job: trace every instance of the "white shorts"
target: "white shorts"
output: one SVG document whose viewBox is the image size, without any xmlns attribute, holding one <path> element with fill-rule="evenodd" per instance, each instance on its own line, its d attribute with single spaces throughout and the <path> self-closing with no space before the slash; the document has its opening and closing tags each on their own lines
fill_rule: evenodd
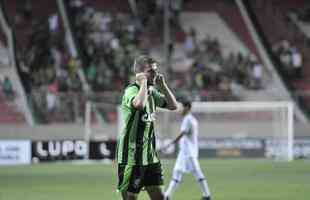
<svg viewBox="0 0 310 200">
<path fill-rule="evenodd" d="M 183 172 L 184 173 L 191 173 L 195 171 L 199 171 L 200 170 L 200 166 L 197 157 L 193 157 L 187 156 L 181 153 L 179 153 L 177 157 L 176 164 L 175 162 L 174 170 Z"/>
</svg>

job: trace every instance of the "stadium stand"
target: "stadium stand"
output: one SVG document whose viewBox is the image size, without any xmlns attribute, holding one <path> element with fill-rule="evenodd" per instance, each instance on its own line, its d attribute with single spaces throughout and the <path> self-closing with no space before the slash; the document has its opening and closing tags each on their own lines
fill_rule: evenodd
<svg viewBox="0 0 310 200">
<path fill-rule="evenodd" d="M 298 1 L 288 1 L 267 1 L 251 2 L 251 5 L 262 28 L 266 36 L 269 43 L 272 44 L 275 52 L 279 57 L 285 69 L 281 69 L 286 79 L 288 84 L 292 86 L 293 93 L 295 93 L 296 99 L 303 99 L 306 104 L 306 109 L 310 109 L 309 100 L 309 94 L 310 84 L 309 80 L 310 75 L 308 67 L 310 63 L 309 55 L 310 51 L 307 37 L 300 31 L 289 17 L 289 13 L 305 5 L 305 1 L 302 0 Z M 298 56 L 297 58 L 298 68 L 294 67 L 296 56 Z"/>
<path fill-rule="evenodd" d="M 83 106 L 87 99 L 103 99 L 112 94 L 111 101 L 117 102 L 120 90 L 132 79 L 131 64 L 135 55 L 143 52 L 149 53 L 157 58 L 163 58 L 162 52 L 163 32 L 156 27 L 163 26 L 163 5 L 155 1 L 137 1 L 140 21 L 132 13 L 128 1 L 94 0 L 75 0 L 65 1 L 66 8 L 76 44 L 80 53 L 77 59 L 70 56 L 66 42 L 64 26 L 56 2 L 52 1 L 45 2 L 37 0 L 20 3 L 16 0 L 5 1 L 9 21 L 13 24 L 16 35 L 20 68 L 24 71 L 23 79 L 30 88 L 27 92 L 32 102 L 31 106 L 39 122 L 46 123 L 76 122 L 83 120 Z M 184 1 L 184 5 L 172 7 L 173 18 L 172 23 L 170 51 L 171 65 L 167 69 L 172 88 L 177 89 L 177 96 L 190 95 L 196 100 L 221 101 L 254 99 L 258 96 L 247 97 L 243 91 L 253 94 L 263 93 L 268 83 L 265 79 L 266 73 L 262 65 L 254 43 L 244 23 L 238 8 L 233 2 L 227 1 L 197 0 L 193 1 Z M 307 55 L 309 50 L 305 43 L 304 36 L 290 28 L 285 32 L 287 23 L 285 13 L 302 5 L 304 1 L 293 2 L 288 0 L 284 4 L 274 1 L 274 5 L 265 2 L 253 3 L 254 8 L 261 14 L 257 17 L 268 33 L 272 44 L 278 44 L 285 39 L 302 54 L 304 66 L 308 65 L 309 60 Z M 297 90 L 296 94 L 303 93 L 310 88 L 307 81 L 307 68 L 303 67 L 303 78 L 290 80 Z M 77 73 L 77 67 L 80 60 L 87 81 L 90 85 L 94 93 L 88 94 L 82 90 L 82 85 Z M 207 15 L 207 20 L 196 20 L 195 25 L 192 20 L 195 15 Z M 213 23 L 217 24 L 220 29 L 207 30 Z M 268 18 L 272 21 L 271 25 L 266 25 Z M 268 93 L 261 97 L 268 99 Z M 142 10 L 152 14 L 147 16 Z M 218 37 L 218 32 L 226 32 Z M 278 27 L 275 33 L 272 27 Z M 276 8 L 276 15 L 272 15 Z"/>
<path fill-rule="evenodd" d="M 184 11 L 193 12 L 210 12 L 210 11 L 218 13 L 222 19 L 224 19 L 226 23 L 232 31 L 236 34 L 237 34 L 240 39 L 247 47 L 250 51 L 258 57 L 258 55 L 257 50 L 253 41 L 248 31 L 240 13 L 237 7 L 233 2 L 223 1 L 219 1 L 215 2 L 210 0 L 205 1 L 203 0 L 197 0 L 193 1 L 188 1 L 188 2 L 184 4 Z"/>
</svg>

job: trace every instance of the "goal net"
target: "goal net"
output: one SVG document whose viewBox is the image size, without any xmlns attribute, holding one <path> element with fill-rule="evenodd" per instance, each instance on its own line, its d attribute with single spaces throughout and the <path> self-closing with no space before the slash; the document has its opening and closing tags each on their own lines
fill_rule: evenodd
<svg viewBox="0 0 310 200">
<path fill-rule="evenodd" d="M 245 141 L 248 139 L 257 139 L 261 141 L 264 149 L 264 156 L 278 160 L 288 161 L 293 160 L 293 125 L 294 121 L 293 116 L 293 104 L 290 102 L 194 102 L 192 105 L 192 112 L 199 122 L 199 129 L 200 147 L 203 146 L 203 141 L 208 141 L 208 139 L 231 139 L 228 141 L 235 141 L 238 145 L 241 141 Z M 170 112 L 162 110 L 157 113 L 156 122 L 156 130 L 160 137 L 170 139 L 175 137 L 179 132 L 181 120 L 181 116 L 176 113 L 178 112 Z"/>
<path fill-rule="evenodd" d="M 199 122 L 199 129 L 200 147 L 203 146 L 202 142 L 214 139 L 229 139 L 237 144 L 248 139 L 257 139 L 264 141 L 262 145 L 264 149 L 264 156 L 278 160 L 288 161 L 293 160 L 293 125 L 294 121 L 293 116 L 293 104 L 290 102 L 193 102 L 192 107 L 192 112 Z M 121 113 L 119 107 L 115 104 L 88 102 L 86 107 L 85 126 L 85 141 L 91 140 L 116 139 L 121 125 Z M 161 109 L 156 114 L 155 130 L 158 138 L 162 141 L 168 141 L 175 137 L 179 133 L 181 117 L 177 111 L 172 112 Z"/>
</svg>

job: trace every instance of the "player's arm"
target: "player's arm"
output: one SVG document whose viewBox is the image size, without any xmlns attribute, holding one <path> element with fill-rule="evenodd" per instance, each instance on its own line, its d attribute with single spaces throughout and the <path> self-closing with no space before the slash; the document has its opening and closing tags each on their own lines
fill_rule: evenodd
<svg viewBox="0 0 310 200">
<path fill-rule="evenodd" d="M 180 133 L 174 140 L 164 147 L 160 149 L 161 151 L 168 148 L 170 146 L 175 144 L 185 135 L 189 134 L 190 130 L 191 123 L 190 122 L 188 119 L 183 119 L 182 125 L 181 126 Z"/>
<path fill-rule="evenodd" d="M 132 104 L 135 108 L 141 110 L 145 107 L 147 100 L 147 95 L 148 91 L 147 86 L 147 79 L 144 73 L 140 73 L 136 75 L 136 80 L 140 87 L 140 88 L 137 94 L 134 99 L 133 98 Z"/>
<path fill-rule="evenodd" d="M 174 95 L 171 91 L 166 83 L 166 82 L 163 75 L 162 74 L 158 74 L 156 77 L 156 83 L 159 87 L 160 92 L 164 94 L 166 102 L 167 103 L 166 108 L 170 110 L 176 110 L 178 106 L 176 99 Z"/>
<path fill-rule="evenodd" d="M 181 132 L 169 145 L 169 146 L 177 143 L 186 133 L 185 131 Z"/>
<path fill-rule="evenodd" d="M 165 147 L 159 148 L 161 149 L 158 151 L 162 151 L 177 143 L 186 133 L 184 130 L 183 132 L 182 132 L 175 138 L 174 139 L 174 140 L 169 143 L 170 144 L 163 146 Z"/>
</svg>

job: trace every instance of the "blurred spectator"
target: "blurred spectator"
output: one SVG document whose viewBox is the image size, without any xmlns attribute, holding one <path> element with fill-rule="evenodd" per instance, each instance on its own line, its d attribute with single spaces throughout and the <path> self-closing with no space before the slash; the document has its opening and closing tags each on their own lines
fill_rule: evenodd
<svg viewBox="0 0 310 200">
<path fill-rule="evenodd" d="M 303 60 L 302 55 L 299 50 L 295 47 L 291 46 L 289 42 L 286 40 L 284 40 L 279 43 L 275 45 L 274 44 L 274 49 L 273 49 L 278 56 L 279 56 L 280 60 L 284 66 L 286 68 L 284 69 L 288 77 L 293 78 L 302 78 L 302 70 Z"/>
<path fill-rule="evenodd" d="M 252 88 L 255 89 L 261 89 L 262 85 L 262 78 L 263 68 L 261 64 L 257 62 L 255 62 L 253 66 L 253 79 Z"/>
<path fill-rule="evenodd" d="M 46 99 L 46 107 L 47 113 L 48 115 L 52 115 L 55 111 L 57 106 L 58 87 L 58 85 L 56 81 L 54 81 L 49 84 L 47 88 Z"/>
<path fill-rule="evenodd" d="M 55 110 L 56 106 L 56 95 L 52 92 L 48 90 L 46 95 L 46 99 L 47 105 L 46 103 L 47 109 L 48 114 L 53 114 Z"/>
<path fill-rule="evenodd" d="M 68 87 L 67 82 L 69 78 L 69 76 L 67 70 L 66 70 L 62 67 L 61 67 L 57 74 L 57 79 L 59 90 L 60 91 L 64 92 L 68 90 Z"/>
<path fill-rule="evenodd" d="M 184 43 L 184 48 L 186 52 L 186 55 L 190 57 L 192 57 L 196 48 L 195 36 L 196 35 L 192 33 L 194 32 L 190 32 L 186 34 L 186 37 Z"/>
<path fill-rule="evenodd" d="M 294 78 L 302 78 L 302 56 L 300 52 L 295 48 L 293 48 L 292 51 L 292 62 L 294 73 Z"/>
<path fill-rule="evenodd" d="M 59 21 L 58 16 L 57 14 L 55 14 L 51 15 L 48 19 L 49 25 L 49 29 L 52 33 L 57 32 L 58 26 L 59 26 L 58 19 Z"/>
<path fill-rule="evenodd" d="M 59 76 L 61 70 L 62 58 L 61 52 L 55 47 L 52 47 L 50 51 L 51 57 L 55 71 L 56 71 L 56 76 Z"/>
<path fill-rule="evenodd" d="M 12 84 L 10 80 L 7 76 L 5 76 L 2 84 L 2 90 L 5 95 L 8 99 L 13 99 L 14 97 L 14 93 Z"/>
<path fill-rule="evenodd" d="M 71 57 L 70 57 L 68 62 L 67 65 L 67 69 L 70 75 L 72 75 L 76 73 L 78 65 L 78 62 L 75 58 Z"/>
<path fill-rule="evenodd" d="M 290 44 L 287 40 L 283 40 L 279 47 L 278 52 L 277 52 L 280 57 L 281 62 L 284 64 L 286 72 L 287 71 L 289 71 L 291 63 L 291 57 Z"/>
<path fill-rule="evenodd" d="M 82 84 L 78 76 L 78 74 L 75 74 L 71 76 L 67 81 L 68 88 L 72 91 L 76 92 L 80 92 L 82 89 Z"/>
</svg>

